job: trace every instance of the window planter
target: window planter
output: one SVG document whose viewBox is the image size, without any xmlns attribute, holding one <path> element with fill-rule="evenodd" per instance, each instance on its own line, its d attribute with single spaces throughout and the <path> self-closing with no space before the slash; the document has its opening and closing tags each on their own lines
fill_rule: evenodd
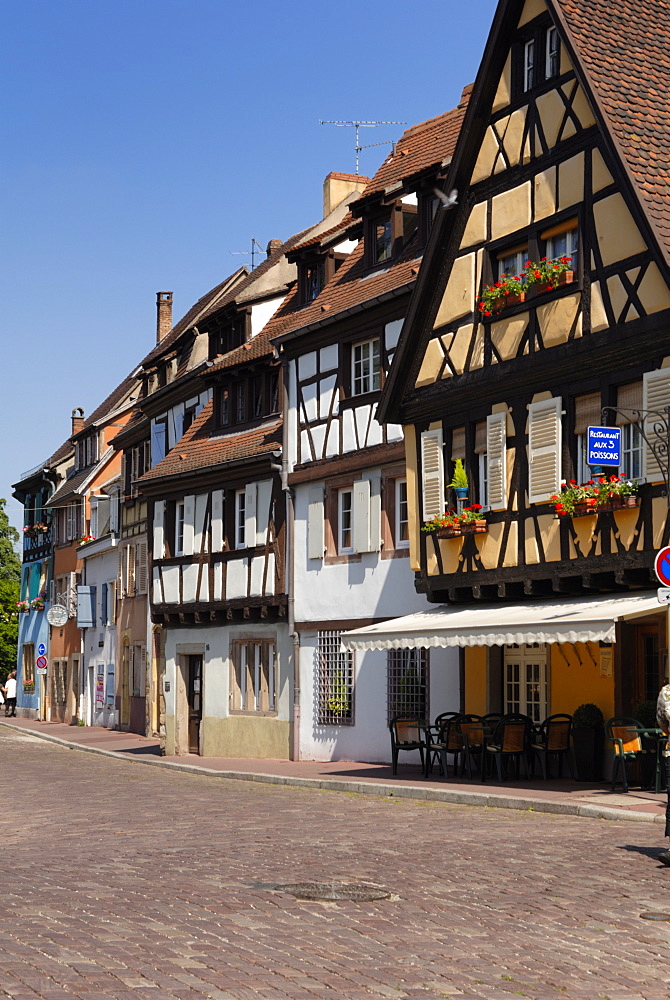
<svg viewBox="0 0 670 1000">
<path fill-rule="evenodd" d="M 596 505 L 585 503 L 575 503 L 573 513 L 557 513 L 556 517 L 560 519 L 571 519 L 577 517 L 592 515 L 626 509 L 632 509 L 640 507 L 640 497 L 635 495 L 620 495 L 612 497 L 603 503 Z"/>
<path fill-rule="evenodd" d="M 460 525 L 456 527 L 446 527 L 438 528 L 436 532 L 437 537 L 441 539 L 459 537 L 466 535 L 480 533 L 487 533 L 488 529 L 488 525 L 486 519 L 478 519 L 478 520 Z"/>
<path fill-rule="evenodd" d="M 542 294 L 546 292 L 554 290 L 559 287 L 572 283 L 575 279 L 575 275 L 574 271 L 570 270 L 561 273 L 557 278 L 555 282 L 547 283 L 539 283 L 535 285 L 537 295 L 538 294 Z"/>
</svg>

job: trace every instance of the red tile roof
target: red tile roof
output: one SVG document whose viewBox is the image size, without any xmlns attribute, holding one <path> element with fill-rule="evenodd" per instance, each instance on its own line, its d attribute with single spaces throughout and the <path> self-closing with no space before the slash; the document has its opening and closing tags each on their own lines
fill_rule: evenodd
<svg viewBox="0 0 670 1000">
<path fill-rule="evenodd" d="M 573 43 L 606 120 L 610 126 L 621 155 L 637 186 L 651 222 L 666 253 L 670 252 L 670 0 L 553 0 L 558 16 Z"/>
<path fill-rule="evenodd" d="M 214 426 L 213 411 L 214 403 L 211 399 L 182 438 L 163 460 L 137 480 L 139 484 L 147 484 L 152 481 L 216 466 L 235 460 L 255 457 L 281 450 L 282 439 L 281 420 L 275 419 L 255 428 L 221 435 Z"/>
</svg>

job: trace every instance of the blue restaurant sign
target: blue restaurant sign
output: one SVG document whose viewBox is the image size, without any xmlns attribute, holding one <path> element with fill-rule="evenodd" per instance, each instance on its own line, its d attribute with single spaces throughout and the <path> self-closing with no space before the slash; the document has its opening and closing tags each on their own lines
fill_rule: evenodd
<svg viewBox="0 0 670 1000">
<path fill-rule="evenodd" d="M 621 428 L 615 427 L 588 426 L 587 431 L 587 465 L 592 466 L 612 466 L 619 467 L 621 463 Z"/>
</svg>

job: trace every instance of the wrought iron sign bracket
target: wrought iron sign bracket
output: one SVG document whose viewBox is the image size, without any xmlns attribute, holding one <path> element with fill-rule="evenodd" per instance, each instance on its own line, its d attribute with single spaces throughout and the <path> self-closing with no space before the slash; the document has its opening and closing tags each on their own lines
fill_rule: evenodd
<svg viewBox="0 0 670 1000">
<path fill-rule="evenodd" d="M 666 407 L 661 410 L 649 409 L 621 408 L 612 406 L 602 407 L 601 416 L 604 426 L 609 414 L 620 414 L 626 417 L 629 422 L 635 424 L 640 435 L 651 452 L 662 474 L 664 485 L 663 493 L 670 507 L 670 406 Z"/>
</svg>

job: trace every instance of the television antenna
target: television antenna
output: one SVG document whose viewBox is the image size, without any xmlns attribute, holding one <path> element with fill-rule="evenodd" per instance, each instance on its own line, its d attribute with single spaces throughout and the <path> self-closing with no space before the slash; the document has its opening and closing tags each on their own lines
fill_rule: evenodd
<svg viewBox="0 0 670 1000">
<path fill-rule="evenodd" d="M 355 174 L 359 175 L 359 154 L 363 149 L 386 144 L 395 144 L 391 139 L 383 142 L 361 145 L 359 141 L 359 129 L 363 127 L 377 127 L 381 125 L 394 124 L 408 124 L 403 121 L 373 121 L 351 120 L 319 120 L 319 125 L 332 124 L 338 127 L 351 127 L 355 128 Z"/>
<path fill-rule="evenodd" d="M 242 255 L 251 256 L 251 270 L 253 271 L 255 267 L 255 259 L 258 254 L 265 254 L 266 252 L 259 242 L 253 236 L 251 239 L 251 247 L 250 251 L 229 251 L 229 254 L 234 255 Z"/>
</svg>

